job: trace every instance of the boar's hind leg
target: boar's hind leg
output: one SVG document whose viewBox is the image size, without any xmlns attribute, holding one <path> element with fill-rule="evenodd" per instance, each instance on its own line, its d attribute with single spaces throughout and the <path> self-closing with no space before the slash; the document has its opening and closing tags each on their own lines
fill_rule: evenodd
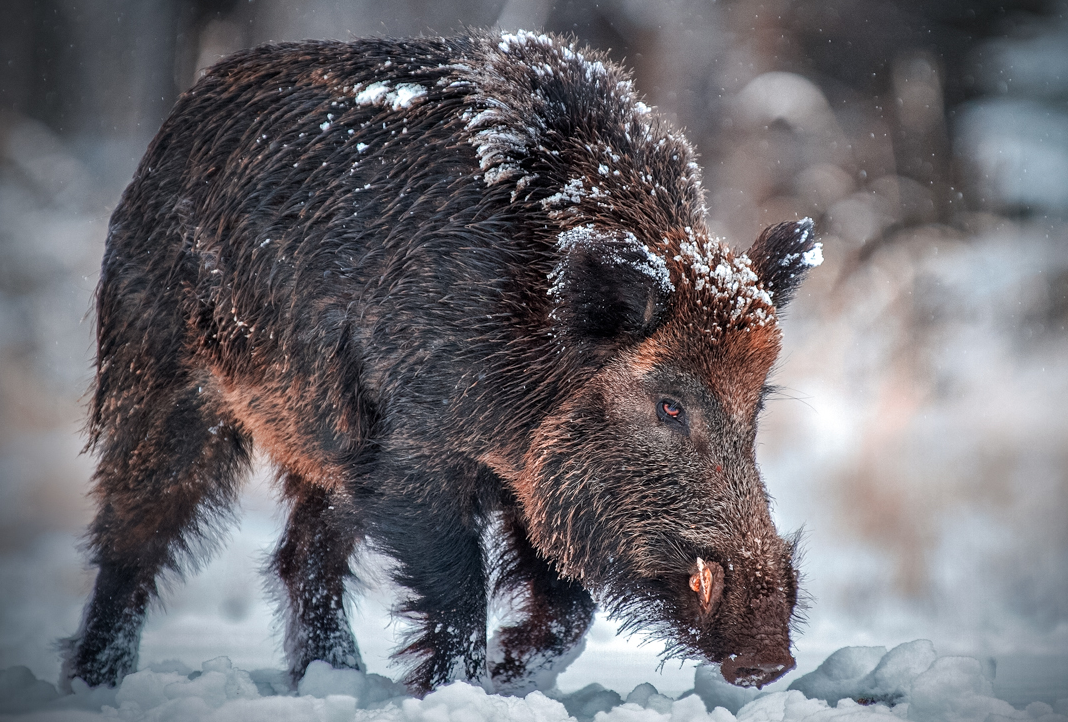
<svg viewBox="0 0 1068 722">
<path fill-rule="evenodd" d="M 595 604 L 587 591 L 578 583 L 562 579 L 547 561 L 540 557 L 531 546 L 521 523 L 515 517 L 506 517 L 504 524 L 505 547 L 495 592 L 513 600 L 521 621 L 498 630 L 489 646 L 489 669 L 496 693 L 523 695 L 535 689 L 551 689 L 557 677 L 584 649 L 584 637 L 594 617 Z"/>
<path fill-rule="evenodd" d="M 116 684 L 136 667 L 139 640 L 148 604 L 157 596 L 157 577 L 166 570 L 181 575 L 183 564 L 196 563 L 195 554 L 211 547 L 218 521 L 226 519 L 237 496 L 239 480 L 250 465 L 251 445 L 247 437 L 206 408 L 205 395 L 196 383 L 149 390 L 141 402 L 120 412 L 108 411 L 100 418 L 99 463 L 94 476 L 94 492 L 99 510 L 89 529 L 88 545 L 93 563 L 99 567 L 92 597 L 85 609 L 81 626 L 75 636 L 59 642 L 64 656 L 60 683 L 69 689 L 70 681 L 77 676 L 92 686 Z"/>
<path fill-rule="evenodd" d="M 284 584 L 285 649 L 293 682 L 298 682 L 312 661 L 321 660 L 336 668 L 362 669 L 362 661 L 345 611 L 345 581 L 353 576 L 349 562 L 358 540 L 352 505 L 346 495 L 306 482 L 293 472 L 285 476 L 285 493 L 293 502 L 286 530 L 270 566 Z"/>
<path fill-rule="evenodd" d="M 418 661 L 404 680 L 413 692 L 422 693 L 458 679 L 480 684 L 485 676 L 487 581 L 479 525 L 465 522 L 463 513 L 446 505 L 403 501 L 398 505 L 376 511 L 375 538 L 399 564 L 394 573 L 395 581 L 413 592 L 400 606 L 400 612 L 417 624 L 397 656 Z"/>
</svg>

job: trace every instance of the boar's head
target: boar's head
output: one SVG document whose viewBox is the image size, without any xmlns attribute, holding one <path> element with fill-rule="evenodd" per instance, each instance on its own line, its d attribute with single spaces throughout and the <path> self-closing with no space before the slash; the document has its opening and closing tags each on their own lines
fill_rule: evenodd
<svg viewBox="0 0 1068 722">
<path fill-rule="evenodd" d="M 535 547 L 567 577 L 580 580 L 627 629 L 641 629 L 667 642 L 667 655 L 719 661 L 724 678 L 737 685 L 760 687 L 794 668 L 789 635 L 799 592 L 794 543 L 777 534 L 754 454 L 757 419 L 781 342 L 776 314 L 808 269 L 823 260 L 807 220 L 770 227 L 744 256 L 688 228 L 646 244 L 629 233 L 588 225 L 560 234 L 561 261 L 552 275 L 554 307 L 551 317 L 559 343 L 597 360 L 599 370 L 559 405 L 537 429 L 516 487 Z"/>
</svg>

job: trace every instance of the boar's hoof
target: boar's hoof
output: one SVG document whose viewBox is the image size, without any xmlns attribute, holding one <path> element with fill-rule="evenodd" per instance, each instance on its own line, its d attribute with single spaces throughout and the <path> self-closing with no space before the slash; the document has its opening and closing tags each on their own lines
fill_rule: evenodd
<svg viewBox="0 0 1068 722">
<path fill-rule="evenodd" d="M 787 653 L 784 657 L 752 657 L 745 655 L 733 655 L 721 664 L 721 673 L 727 682 L 742 687 L 754 687 L 760 688 L 778 679 L 795 667 L 795 660 Z"/>
</svg>

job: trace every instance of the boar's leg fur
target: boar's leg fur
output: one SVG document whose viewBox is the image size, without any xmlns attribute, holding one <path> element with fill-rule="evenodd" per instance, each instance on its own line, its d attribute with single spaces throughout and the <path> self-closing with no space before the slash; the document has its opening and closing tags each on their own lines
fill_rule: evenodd
<svg viewBox="0 0 1068 722">
<path fill-rule="evenodd" d="M 508 513 L 503 522 L 503 546 L 495 589 L 496 594 L 511 601 L 520 617 L 518 622 L 501 628 L 493 641 L 488 669 L 497 693 L 524 694 L 535 689 L 551 689 L 558 673 L 583 650 L 586 633 L 593 620 L 596 605 L 588 592 L 578 582 L 563 579 L 551 564 L 537 554 L 527 537 L 527 531 L 516 513 Z"/>
<path fill-rule="evenodd" d="M 113 407 L 102 408 L 96 419 L 101 436 L 101 458 L 93 481 L 100 509 L 89 530 L 88 547 L 99 570 L 91 603 L 86 610 L 79 632 L 61 643 L 64 653 L 62 679 L 67 685 L 76 676 L 92 685 L 111 684 L 136 668 L 138 642 L 148 605 L 157 595 L 157 577 L 163 572 L 182 573 L 183 564 L 194 563 L 202 547 L 210 547 L 219 521 L 227 518 L 235 500 L 238 482 L 249 467 L 251 443 L 246 436 L 208 411 L 200 386 L 193 384 L 152 391 L 138 407 L 116 415 Z"/>
<path fill-rule="evenodd" d="M 398 655 L 415 663 L 404 680 L 414 692 L 426 692 L 442 684 L 457 680 L 483 681 L 485 677 L 488 578 L 482 543 L 484 525 L 481 520 L 442 500 L 408 499 L 390 499 L 375 509 L 374 539 L 397 563 L 392 578 L 411 593 L 397 608 L 414 625 Z"/>
<path fill-rule="evenodd" d="M 293 501 L 286 530 L 272 561 L 271 568 L 284 584 L 283 608 L 286 628 L 284 646 L 290 665 L 290 674 L 294 683 L 299 682 L 311 661 L 322 660 L 337 668 L 362 669 L 362 661 L 345 611 L 345 582 L 353 576 L 349 563 L 358 541 L 358 526 L 348 495 L 309 484 L 297 474 L 290 472 L 285 475 L 284 492 Z"/>
</svg>

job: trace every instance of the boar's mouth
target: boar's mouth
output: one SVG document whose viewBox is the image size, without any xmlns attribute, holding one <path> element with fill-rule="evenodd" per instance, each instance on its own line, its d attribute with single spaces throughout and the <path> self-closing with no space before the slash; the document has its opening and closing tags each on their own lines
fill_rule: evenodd
<svg viewBox="0 0 1068 722">
<path fill-rule="evenodd" d="M 790 650 L 789 638 L 758 641 L 764 635 L 758 635 L 740 644 L 732 643 L 737 635 L 731 624 L 714 611 L 706 619 L 692 618 L 690 624 L 673 621 L 677 613 L 686 613 L 661 597 L 653 599 L 654 591 L 647 586 L 640 596 L 645 598 L 645 605 L 638 602 L 634 587 L 630 588 L 630 598 L 606 605 L 609 617 L 621 621 L 620 632 L 626 634 L 640 633 L 651 641 L 660 640 L 666 645 L 661 657 L 661 666 L 671 659 L 689 659 L 719 664 L 721 673 L 726 681 L 735 686 L 760 688 L 777 680 L 795 668 L 796 664 Z M 779 633 L 771 637 L 782 637 Z"/>
<path fill-rule="evenodd" d="M 661 665 L 672 659 L 693 659 L 718 664 L 725 680 L 735 686 L 760 688 L 779 679 L 796 667 L 791 651 L 791 631 L 803 621 L 804 601 L 800 601 L 796 568 L 798 535 L 782 539 L 783 565 L 780 572 L 784 578 L 764 579 L 768 584 L 762 587 L 739 582 L 752 576 L 735 563 L 728 572 L 726 561 L 715 562 L 696 555 L 689 557 L 696 560 L 686 575 L 646 577 L 637 581 L 634 574 L 626 574 L 627 585 L 618 584 L 622 579 L 610 579 L 597 596 L 611 618 L 621 621 L 621 633 L 640 633 L 648 639 L 665 643 Z"/>
<path fill-rule="evenodd" d="M 755 687 L 760 688 L 778 679 L 796 667 L 795 659 L 787 653 L 778 660 L 766 657 L 758 658 L 741 655 L 732 655 L 721 664 L 721 675 L 731 684 L 743 687 Z"/>
</svg>

